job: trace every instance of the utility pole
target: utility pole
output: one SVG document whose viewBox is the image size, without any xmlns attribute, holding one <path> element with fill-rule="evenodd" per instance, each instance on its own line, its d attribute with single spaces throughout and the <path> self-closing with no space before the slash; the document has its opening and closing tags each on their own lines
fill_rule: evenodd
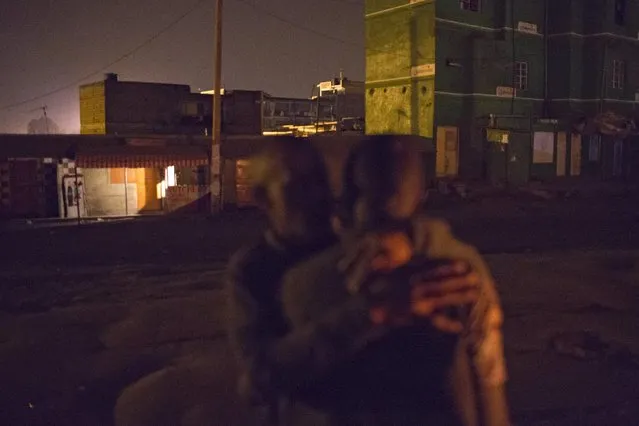
<svg viewBox="0 0 639 426">
<path fill-rule="evenodd" d="M 337 122 L 336 127 L 336 133 L 340 135 L 342 131 L 341 126 L 341 121 L 342 117 L 340 112 L 340 108 L 342 108 L 341 103 L 340 105 L 339 98 L 340 94 L 344 89 L 343 84 L 344 86 L 344 74 L 343 69 L 340 69 L 339 80 L 339 89 L 334 91 L 335 95 L 335 99 L 336 119 Z"/>
<path fill-rule="evenodd" d="M 223 167 L 221 155 L 221 122 L 222 114 L 221 83 L 222 61 L 222 36 L 223 0 L 216 0 L 215 29 L 215 63 L 214 67 L 215 71 L 214 91 L 213 100 L 212 139 L 210 163 L 210 202 L 211 213 L 216 213 L 218 205 L 216 198 L 219 199 L 219 208 L 221 209 L 223 200 L 222 199 L 223 188 L 222 187 L 222 179 Z"/>
<path fill-rule="evenodd" d="M 47 111 L 47 107 L 45 104 L 42 108 L 45 121 L 45 127 L 46 133 L 48 136 L 49 132 L 48 120 Z"/>
</svg>

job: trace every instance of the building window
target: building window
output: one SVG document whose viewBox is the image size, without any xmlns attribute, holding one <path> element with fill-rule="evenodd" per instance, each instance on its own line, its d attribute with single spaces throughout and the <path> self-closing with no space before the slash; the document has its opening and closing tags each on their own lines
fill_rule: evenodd
<svg viewBox="0 0 639 426">
<path fill-rule="evenodd" d="M 460 0 L 460 5 L 462 10 L 472 11 L 475 12 L 479 12 L 481 7 L 481 0 Z"/>
<path fill-rule="evenodd" d="M 527 90 L 528 86 L 528 62 L 515 62 L 515 88 L 522 91 Z"/>
<path fill-rule="evenodd" d="M 136 169 L 110 168 L 109 171 L 109 178 L 111 184 L 125 184 L 125 170 L 126 172 L 126 181 L 128 184 L 137 183 L 136 174 Z"/>
<path fill-rule="evenodd" d="M 623 89 L 625 81 L 625 63 L 622 61 L 613 60 L 612 81 L 612 87 L 615 89 Z"/>
<path fill-rule="evenodd" d="M 201 104 L 193 102 L 187 102 L 182 104 L 182 113 L 184 116 L 193 117 L 202 114 L 198 114 L 199 112 L 199 107 Z"/>
<path fill-rule="evenodd" d="M 616 25 L 622 26 L 625 24 L 626 0 L 615 0 L 615 21 Z"/>
</svg>

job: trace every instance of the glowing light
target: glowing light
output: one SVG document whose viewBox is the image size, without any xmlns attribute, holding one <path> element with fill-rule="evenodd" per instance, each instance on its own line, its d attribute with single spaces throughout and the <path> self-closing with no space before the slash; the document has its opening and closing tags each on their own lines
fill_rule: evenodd
<svg viewBox="0 0 639 426">
<path fill-rule="evenodd" d="M 167 186 L 176 186 L 176 181 L 175 166 L 169 166 L 166 170 L 166 176 Z"/>
<path fill-rule="evenodd" d="M 200 94 L 207 95 L 213 95 L 215 94 L 215 90 L 206 90 L 204 91 L 200 91 Z M 223 95 L 225 94 L 225 90 L 223 87 L 220 91 L 220 94 Z"/>
<path fill-rule="evenodd" d="M 163 180 L 156 185 L 156 195 L 157 199 L 161 199 L 165 198 L 165 181 Z"/>
</svg>

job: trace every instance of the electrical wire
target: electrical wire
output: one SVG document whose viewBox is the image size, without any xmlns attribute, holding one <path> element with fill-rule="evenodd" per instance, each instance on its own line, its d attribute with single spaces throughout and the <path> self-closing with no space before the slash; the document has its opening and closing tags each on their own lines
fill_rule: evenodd
<svg viewBox="0 0 639 426">
<path fill-rule="evenodd" d="M 48 97 L 78 85 L 93 76 L 108 69 L 114 65 L 132 56 L 155 41 L 160 37 L 172 29 L 208 0 L 200 0 L 170 23 L 138 45 L 124 54 L 100 68 L 72 82 L 40 95 L 21 101 L 0 107 L 0 111 L 10 109 Z"/>
<path fill-rule="evenodd" d="M 385 49 L 371 48 L 362 43 L 338 37 L 301 24 L 270 11 L 246 0 L 234 0 L 237 2 L 245 5 L 273 19 L 288 25 L 293 28 L 330 40 L 346 45 L 350 45 L 359 48 L 363 48 L 370 52 L 375 52 L 394 55 L 400 57 L 405 57 L 406 55 L 396 52 L 394 48 Z M 446 57 L 446 59 L 453 60 L 465 60 L 469 59 L 476 60 L 492 60 L 505 59 L 512 60 L 512 55 L 506 55 L 501 56 L 467 57 L 469 56 L 457 57 Z M 544 53 L 521 54 L 517 57 L 528 57 L 543 56 Z M 420 59 L 431 62 L 435 61 L 436 57 L 425 57 L 421 56 Z M 448 27 L 447 30 L 463 32 L 467 32 L 468 30 L 455 29 Z"/>
<path fill-rule="evenodd" d="M 14 108 L 47 97 L 76 86 L 93 76 L 132 56 L 172 29 L 183 20 L 208 0 L 201 0 L 169 24 L 134 48 L 100 68 L 72 82 L 40 95 L 18 102 L 0 107 L 0 111 Z M 342 38 L 317 30 L 281 16 L 246 0 L 235 0 L 273 19 L 292 27 L 338 43 L 366 49 L 367 52 L 376 52 L 401 57 L 406 56 L 392 48 L 386 49 L 371 48 L 362 43 Z M 505 56 L 459 57 L 446 57 L 447 60 L 471 60 L 476 61 L 489 60 L 512 59 L 512 56 L 504 55 Z M 364 5 L 354 0 L 329 0 L 336 2 L 357 5 Z M 518 58 L 542 56 L 542 53 L 518 54 Z M 420 59 L 427 62 L 434 62 L 437 58 L 420 56 Z M 466 32 L 466 30 L 459 30 L 448 27 L 447 30 Z"/>
<path fill-rule="evenodd" d="M 360 1 L 354 0 L 327 0 L 329 1 L 337 3 L 348 4 L 346 5 L 364 6 L 364 3 Z M 325 0 L 318 0 L 321 1 L 327 1 Z"/>
<path fill-rule="evenodd" d="M 234 0 L 237 2 L 245 5 L 273 19 L 286 24 L 291 27 L 319 36 L 328 40 L 332 40 L 339 43 L 352 45 L 358 47 L 362 47 L 362 44 L 357 42 L 341 38 L 312 28 L 283 17 L 246 0 Z"/>
</svg>

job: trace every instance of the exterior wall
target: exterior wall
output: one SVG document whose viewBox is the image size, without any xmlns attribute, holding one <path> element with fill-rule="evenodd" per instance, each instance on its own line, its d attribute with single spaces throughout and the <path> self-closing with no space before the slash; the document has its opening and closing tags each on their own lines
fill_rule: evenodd
<svg viewBox="0 0 639 426">
<path fill-rule="evenodd" d="M 432 138 L 433 134 L 435 53 L 435 2 L 431 0 L 413 3 L 396 0 L 366 0 L 366 89 L 366 132 L 371 133 L 390 133 L 422 136 Z"/>
<path fill-rule="evenodd" d="M 506 160 L 484 158 L 491 155 L 506 158 L 506 152 L 501 145 L 493 147 L 485 141 L 482 129 L 490 115 L 541 115 L 543 108 L 544 84 L 543 0 L 536 0 L 518 3 L 512 12 L 509 1 L 483 0 L 480 12 L 462 10 L 458 2 L 437 2 L 436 35 L 437 60 L 435 125 L 457 127 L 459 131 L 459 175 L 469 178 L 486 177 L 491 164 L 501 164 Z M 525 153 L 530 134 L 520 137 L 517 132 L 512 146 L 510 172 L 517 181 L 522 180 L 517 171 L 527 170 L 528 157 Z M 526 62 L 528 69 L 528 84 L 525 90 L 517 90 L 515 98 L 507 93 L 499 94 L 498 87 L 513 88 L 513 62 Z M 537 34 L 512 29 L 518 28 L 520 22 L 537 25 Z M 518 132 L 529 130 L 529 123 L 516 120 L 511 123 Z M 504 165 L 503 170 L 505 179 L 507 169 Z"/>
<path fill-rule="evenodd" d="M 526 172 L 537 178 L 552 178 L 553 166 L 537 166 L 529 161 L 534 136 L 531 129 L 539 117 L 555 118 L 569 135 L 577 118 L 591 120 L 600 112 L 609 112 L 637 118 L 636 101 L 639 90 L 639 3 L 627 0 L 624 25 L 615 24 L 615 0 L 482 0 L 478 12 L 463 10 L 458 1 L 417 2 L 413 4 L 391 0 L 366 0 L 367 39 L 367 132 L 392 131 L 399 133 L 421 134 L 411 121 L 416 104 L 411 94 L 411 81 L 406 71 L 434 57 L 436 71 L 434 85 L 434 118 L 425 125 L 432 127 L 428 134 L 431 138 L 440 129 L 456 129 L 458 137 L 458 173 L 466 178 L 485 177 L 490 164 L 498 164 L 504 179 L 511 175 L 519 182 Z M 515 145 L 507 147 L 486 142 L 483 128 L 490 127 L 489 116 L 504 116 L 502 122 L 511 133 Z M 515 96 L 506 90 L 514 87 L 513 62 L 526 62 L 528 67 L 528 86 L 517 89 Z M 612 88 L 613 59 L 625 61 L 625 83 L 622 89 Z M 507 158 L 518 158 L 508 167 L 502 167 Z M 417 122 L 426 123 L 425 117 L 418 116 Z M 434 37 L 427 33 L 434 25 Z M 529 117 L 522 120 L 515 116 Z"/>
<path fill-rule="evenodd" d="M 280 130 L 285 126 L 291 125 L 296 126 L 314 125 L 318 119 L 320 123 L 333 120 L 334 118 L 334 101 L 328 97 L 322 97 L 319 101 L 310 99 L 285 98 L 264 96 L 262 107 L 262 129 L 265 131 L 273 131 Z M 318 107 L 319 109 L 319 117 L 318 116 Z"/>
<path fill-rule="evenodd" d="M 119 81 L 115 75 L 108 75 L 104 81 L 80 86 L 81 120 L 81 134 L 115 134 L 126 135 L 157 134 L 183 134 L 198 135 L 211 134 L 212 122 L 212 96 L 191 92 L 189 86 L 185 85 Z M 261 111 L 260 107 L 262 92 L 256 91 L 229 91 L 223 97 L 223 132 L 227 134 L 261 134 Z"/>
<path fill-rule="evenodd" d="M 365 117 L 365 92 L 353 94 L 347 93 L 338 97 L 338 102 L 337 113 L 340 118 L 361 118 Z"/>
<path fill-rule="evenodd" d="M 10 186 L 9 163 L 5 161 L 6 162 L 0 162 L 0 218 L 5 218 L 10 216 L 11 187 Z"/>
<path fill-rule="evenodd" d="M 119 81 L 115 75 L 108 75 L 104 81 L 80 86 L 81 120 L 81 134 L 111 134 L 128 135 L 161 134 L 212 135 L 212 109 L 213 97 L 208 94 L 190 93 L 190 86 L 182 85 Z M 234 90 L 225 92 L 222 98 L 222 133 L 229 135 L 261 135 L 264 130 L 272 130 L 282 125 L 313 124 L 317 116 L 316 102 L 310 99 L 273 98 L 260 91 Z M 355 100 L 345 95 L 344 113 L 362 111 L 362 94 Z M 328 99 L 321 102 L 320 120 L 324 120 L 335 115 L 333 110 L 334 102 Z"/>
<path fill-rule="evenodd" d="M 125 189 L 125 184 L 115 184 L 111 183 L 110 174 L 110 169 L 87 169 L 81 170 L 84 177 L 86 206 L 87 216 L 121 216 L 135 214 L 139 213 L 138 204 L 137 184 L 127 184 Z"/>
<path fill-rule="evenodd" d="M 210 211 L 208 208 L 209 196 L 209 190 L 208 186 L 187 185 L 180 185 L 167 188 L 166 195 L 165 212 L 196 213 L 204 213 Z"/>
<path fill-rule="evenodd" d="M 105 82 L 103 81 L 81 86 L 79 90 L 80 92 L 80 112 L 81 134 L 106 134 L 106 113 Z"/>
<path fill-rule="evenodd" d="M 57 208 L 55 171 L 56 167 L 52 159 L 24 158 L 10 159 L 0 162 L 0 218 L 38 218 L 55 216 Z"/>
<path fill-rule="evenodd" d="M 222 132 L 225 134 L 249 134 L 258 135 L 262 134 L 262 111 L 263 93 L 259 91 L 251 91 L 235 90 L 230 92 L 226 92 L 223 98 L 223 103 Z"/>
<path fill-rule="evenodd" d="M 106 109 L 107 133 L 112 134 L 175 134 L 180 127 L 182 114 L 181 108 L 182 100 L 190 95 L 190 87 L 185 85 L 176 85 L 130 82 L 122 82 L 115 80 L 107 80 L 105 84 L 106 96 Z"/>
<path fill-rule="evenodd" d="M 565 99 L 571 99 L 576 105 L 555 107 L 560 113 L 576 113 L 584 108 L 589 115 L 601 109 L 621 112 L 635 102 L 635 95 L 639 90 L 639 77 L 636 72 L 639 68 L 639 3 L 626 1 L 625 25 L 616 25 L 614 14 L 614 0 L 589 0 L 582 2 L 561 0 L 556 2 L 557 9 L 551 9 L 550 20 L 549 51 L 549 94 L 554 103 L 565 103 Z M 626 63 L 624 89 L 612 89 L 612 68 L 613 60 L 621 60 Z M 605 105 L 599 105 L 603 98 Z"/>
</svg>

